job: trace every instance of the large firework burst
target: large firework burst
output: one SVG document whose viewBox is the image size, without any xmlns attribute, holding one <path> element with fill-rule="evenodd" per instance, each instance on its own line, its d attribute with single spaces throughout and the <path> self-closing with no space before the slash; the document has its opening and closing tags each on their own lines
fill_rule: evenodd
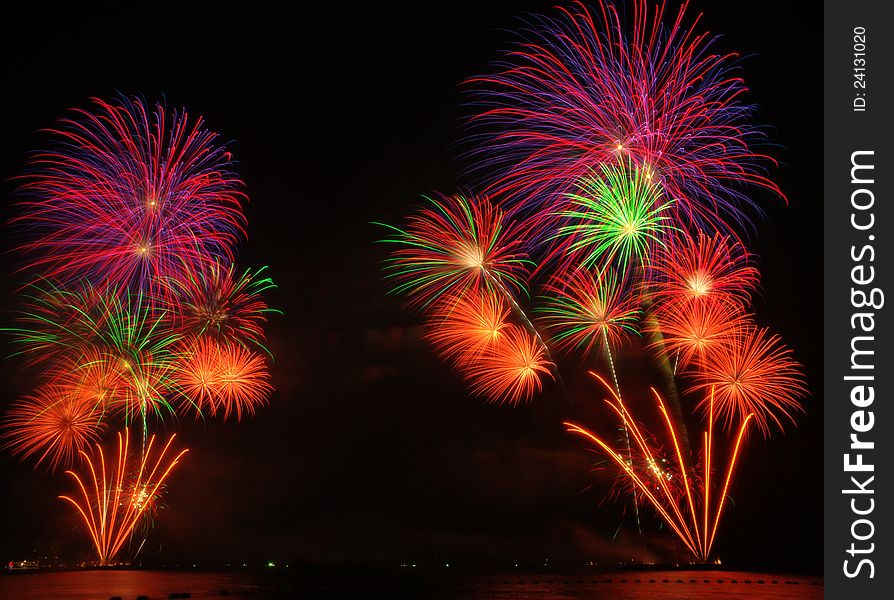
<svg viewBox="0 0 894 600">
<path fill-rule="evenodd" d="M 754 109 L 742 101 L 746 86 L 737 73 L 737 55 L 715 51 L 715 38 L 698 31 L 698 17 L 686 26 L 686 2 L 666 24 L 664 3 L 651 10 L 644 0 L 634 0 L 632 20 L 626 20 L 611 3 L 601 2 L 593 13 L 580 3 L 557 9 L 557 17 L 535 17 L 524 32 L 524 38 L 490 73 L 468 81 L 476 113 L 470 123 L 472 174 L 487 185 L 484 192 L 504 200 L 514 213 L 529 217 L 540 234 L 555 227 L 554 206 L 567 205 L 566 197 L 593 168 L 624 158 L 649 174 L 673 201 L 676 221 L 727 231 L 748 220 L 742 207 L 753 205 L 744 191 L 748 183 L 782 195 L 777 186 L 764 175 L 765 166 L 774 161 L 757 150 L 766 137 L 749 122 Z"/>
<path fill-rule="evenodd" d="M 26 260 L 23 270 L 70 284 L 86 279 L 92 283 L 110 285 L 119 291 L 144 292 L 155 302 L 165 295 L 164 281 L 181 276 L 187 268 L 198 270 L 221 257 L 233 260 L 236 244 L 243 236 L 242 183 L 230 170 L 230 154 L 216 143 L 217 135 L 206 129 L 201 119 L 191 121 L 184 110 L 169 112 L 161 103 L 149 108 L 138 98 L 120 98 L 112 102 L 94 99 L 92 108 L 76 110 L 49 132 L 52 140 L 47 150 L 34 154 L 30 162 L 31 172 L 23 178 L 23 198 L 12 221 L 23 237 L 20 247 Z"/>
</svg>

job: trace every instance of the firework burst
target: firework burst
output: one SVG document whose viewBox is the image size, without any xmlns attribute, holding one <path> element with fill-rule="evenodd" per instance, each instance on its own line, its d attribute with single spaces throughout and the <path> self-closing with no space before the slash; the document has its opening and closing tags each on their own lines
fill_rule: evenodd
<svg viewBox="0 0 894 600">
<path fill-rule="evenodd" d="M 657 248 L 648 273 L 648 290 L 658 306 L 677 306 L 688 301 L 732 302 L 744 306 L 748 304 L 751 294 L 758 284 L 759 276 L 758 270 L 751 264 L 750 256 L 741 243 L 719 233 L 710 236 L 702 232 L 692 236 L 679 230 L 664 246 Z"/>
<path fill-rule="evenodd" d="M 160 103 L 148 108 L 139 98 L 121 98 L 111 103 L 95 98 L 91 109 L 76 110 L 49 133 L 53 141 L 48 150 L 34 154 L 22 187 L 24 197 L 12 222 L 24 238 L 20 247 L 27 262 L 22 270 L 55 279 L 67 285 L 86 279 L 92 283 L 109 285 L 118 290 L 143 291 L 154 301 L 164 297 L 166 280 L 182 276 L 185 267 L 198 271 L 221 256 L 232 262 L 236 244 L 243 238 L 242 183 L 230 170 L 230 153 L 215 144 L 217 135 L 205 129 L 202 120 L 190 121 L 185 111 L 169 113 Z"/>
<path fill-rule="evenodd" d="M 542 389 L 542 378 L 546 376 L 553 377 L 551 370 L 552 364 L 545 358 L 543 345 L 523 328 L 510 324 L 504 330 L 497 343 L 475 363 L 467 365 L 466 371 L 473 393 L 486 397 L 489 401 L 501 404 L 516 405 L 529 400 Z"/>
<path fill-rule="evenodd" d="M 238 344 L 220 344 L 208 338 L 199 338 L 195 343 L 187 346 L 181 353 L 175 375 L 176 387 L 187 405 L 196 410 L 198 414 L 221 415 L 225 420 L 234 415 L 238 422 L 245 415 L 253 415 L 257 406 L 264 404 L 273 389 L 269 381 L 269 371 L 264 357 Z"/>
<path fill-rule="evenodd" d="M 276 287 L 272 279 L 264 275 L 265 267 L 255 270 L 247 269 L 240 274 L 232 264 L 228 267 L 214 263 L 195 273 L 190 267 L 186 267 L 187 277 L 169 280 L 173 302 L 169 312 L 174 316 L 177 330 L 199 336 L 207 335 L 223 343 L 229 342 L 264 347 L 265 339 L 263 327 L 270 312 L 279 312 L 269 307 L 261 294 Z"/>
<path fill-rule="evenodd" d="M 799 400 L 807 391 L 800 365 L 792 356 L 792 351 L 782 343 L 778 336 L 769 334 L 767 329 L 751 326 L 740 329 L 739 333 L 719 346 L 716 352 L 707 353 L 697 364 L 697 368 L 692 372 L 692 392 L 704 392 L 714 389 L 714 409 L 729 429 L 749 415 L 754 415 L 755 423 L 764 435 L 769 435 L 771 424 L 783 430 L 783 419 L 794 422 L 792 414 L 802 410 Z M 703 400 L 698 407 L 706 410 L 708 404 Z"/>
<path fill-rule="evenodd" d="M 660 189 L 636 167 L 602 164 L 598 173 L 594 172 L 580 180 L 576 191 L 568 194 L 570 206 L 557 214 L 563 219 L 554 237 L 562 241 L 559 247 L 580 258 L 580 262 L 585 268 L 600 264 L 605 266 L 614 265 L 624 269 L 631 262 L 647 265 L 652 247 L 662 245 L 662 240 L 673 228 L 668 212 L 673 202 L 665 201 Z"/>
<path fill-rule="evenodd" d="M 426 336 L 438 350 L 443 357 L 460 365 L 476 361 L 499 342 L 507 323 L 510 311 L 505 302 L 502 295 L 485 289 L 471 290 L 454 299 L 449 297 L 437 305 Z"/>
<path fill-rule="evenodd" d="M 506 229 L 502 211 L 487 200 L 456 196 L 428 199 L 429 205 L 411 218 L 405 229 L 382 225 L 391 230 L 391 235 L 381 241 L 398 246 L 387 263 L 388 276 L 394 283 L 393 292 L 406 294 L 413 306 L 425 308 L 437 300 L 450 294 L 461 294 L 470 289 L 480 287 L 498 287 L 519 292 L 524 292 L 529 263 L 520 240 L 512 236 Z"/>
<path fill-rule="evenodd" d="M 754 150 L 765 143 L 765 135 L 749 123 L 754 108 L 741 102 L 747 87 L 737 73 L 737 55 L 716 52 L 713 37 L 698 31 L 698 17 L 686 26 L 686 2 L 665 26 L 665 3 L 651 11 L 644 0 L 635 0 L 629 33 L 626 20 L 609 2 L 601 2 L 592 14 L 581 2 L 558 10 L 558 17 L 535 17 L 520 43 L 488 75 L 472 78 L 468 83 L 477 114 L 470 119 L 472 175 L 485 183 L 485 192 L 505 201 L 514 213 L 530 217 L 536 231 L 549 231 L 555 224 L 552 207 L 567 205 L 566 197 L 593 168 L 624 158 L 648 173 L 674 203 L 675 219 L 681 222 L 727 231 L 748 221 L 742 207 L 753 206 L 743 189 L 750 184 L 782 195 L 777 186 L 765 176 L 765 167 L 776 161 Z"/>
<path fill-rule="evenodd" d="M 661 334 L 659 340 L 651 344 L 652 349 L 662 352 L 667 356 L 676 357 L 678 368 L 684 368 L 694 360 L 703 362 L 709 353 L 718 351 L 735 338 L 741 329 L 749 326 L 748 318 L 737 305 L 716 301 L 675 303 L 661 311 L 661 319 L 652 329 Z"/>
<path fill-rule="evenodd" d="M 5 448 L 24 459 L 36 456 L 36 466 L 46 460 L 53 471 L 61 464 L 71 464 L 79 452 L 98 440 L 104 429 L 102 406 L 85 397 L 73 395 L 67 387 L 50 384 L 46 384 L 37 389 L 36 395 L 28 396 L 13 405 L 2 425 Z"/>
<path fill-rule="evenodd" d="M 599 353 L 616 351 L 631 334 L 637 334 L 636 325 L 640 315 L 639 302 L 620 282 L 612 269 L 596 270 L 591 271 L 580 269 L 571 272 L 565 277 L 554 277 L 546 289 L 545 303 L 536 309 L 541 315 L 540 321 L 551 334 L 551 338 L 559 349 L 579 350 L 588 355 L 595 351 Z"/>
<path fill-rule="evenodd" d="M 173 469 L 188 451 L 184 449 L 173 457 L 169 458 L 169 450 L 177 434 L 171 436 L 153 458 L 155 435 L 151 436 L 138 461 L 133 460 L 129 452 L 129 433 L 126 429 L 117 435 L 117 461 L 107 463 L 103 448 L 98 444 L 92 457 L 83 450 L 79 451 L 86 465 L 83 476 L 71 470 L 65 472 L 75 481 L 80 495 L 75 497 L 64 495 L 58 497 L 74 506 L 88 531 L 100 565 L 108 565 L 117 555 L 153 502 L 157 499 L 159 491 Z"/>
</svg>

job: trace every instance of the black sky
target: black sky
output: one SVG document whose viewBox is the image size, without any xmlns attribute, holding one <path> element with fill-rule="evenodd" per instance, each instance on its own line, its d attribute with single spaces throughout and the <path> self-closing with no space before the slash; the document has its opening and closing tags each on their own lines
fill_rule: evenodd
<svg viewBox="0 0 894 600">
<path fill-rule="evenodd" d="M 4 117 L 0 122 L 0 175 L 6 204 L 27 152 L 42 139 L 35 132 L 90 97 L 136 92 L 202 116 L 231 145 L 252 201 L 247 206 L 249 238 L 239 257 L 243 266 L 268 264 L 279 287 L 268 299 L 286 313 L 269 324 L 276 390 L 269 406 L 247 423 L 176 423 L 192 453 L 176 473 L 146 556 L 169 562 L 253 562 L 282 559 L 515 562 L 610 560 L 628 557 L 642 542 L 610 541 L 624 504 L 605 499 L 606 481 L 590 470 L 593 457 L 561 428 L 561 417 L 594 418 L 595 402 L 582 396 L 571 408 L 550 390 L 534 404 L 513 410 L 490 406 L 468 396 L 456 374 L 438 362 L 420 338 L 419 321 L 384 291 L 379 265 L 384 255 L 370 221 L 398 222 L 424 193 L 464 187 L 453 146 L 459 139 L 460 81 L 483 70 L 507 44 L 525 12 L 550 10 L 550 2 L 461 2 L 401 8 L 348 2 L 284 12 L 269 3 L 191 5 L 31 6 L 0 24 Z M 768 215 L 751 246 L 761 257 L 763 296 L 756 301 L 759 319 L 782 335 L 805 364 L 813 393 L 797 428 L 765 442 L 755 437 L 736 483 L 735 499 L 717 543 L 726 563 L 819 571 L 822 545 L 821 456 L 821 336 L 820 36 L 796 7 L 778 2 L 696 3 L 710 31 L 723 34 L 719 48 L 745 52 L 744 73 L 761 123 L 770 124 L 783 163 L 774 174 L 791 205 L 757 192 Z M 0 456 L 0 559 L 10 560 L 39 546 L 78 547 L 72 515 L 56 498 L 65 480 Z M 12 359 L 2 362 L 3 405 L 30 387 Z M 9 281 L 4 282 L 5 321 L 16 300 Z M 661 556 L 663 535 L 648 544 L 653 556 Z M 7 274 L 16 258 L 7 254 L 2 262 Z"/>
</svg>

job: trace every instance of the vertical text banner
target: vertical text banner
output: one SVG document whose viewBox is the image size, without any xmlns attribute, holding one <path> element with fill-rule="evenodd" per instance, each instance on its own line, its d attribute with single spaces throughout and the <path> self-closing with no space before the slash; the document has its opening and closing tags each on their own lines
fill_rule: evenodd
<svg viewBox="0 0 894 600">
<path fill-rule="evenodd" d="M 894 223 L 894 98 L 891 80 L 894 75 L 894 25 L 887 2 L 862 0 L 826 0 L 824 8 L 824 364 L 824 529 L 825 598 L 833 600 L 870 600 L 894 597 L 894 535 L 892 528 L 894 498 L 890 492 L 894 468 L 894 412 L 890 409 L 894 392 L 894 328 L 892 324 L 892 290 Z"/>
</svg>

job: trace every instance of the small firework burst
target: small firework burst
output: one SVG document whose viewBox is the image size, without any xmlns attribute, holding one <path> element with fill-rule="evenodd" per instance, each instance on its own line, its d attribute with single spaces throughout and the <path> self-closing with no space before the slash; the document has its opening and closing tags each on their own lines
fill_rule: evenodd
<svg viewBox="0 0 894 600">
<path fill-rule="evenodd" d="M 637 333 L 636 324 L 640 316 L 639 300 L 619 280 L 612 269 L 576 270 L 563 277 L 554 277 L 546 289 L 545 304 L 537 309 L 541 314 L 541 321 L 558 348 L 582 351 L 585 356 L 595 352 L 616 351 L 628 336 Z"/>
<path fill-rule="evenodd" d="M 661 334 L 659 341 L 653 342 L 652 347 L 675 359 L 678 368 L 684 368 L 694 361 L 704 361 L 709 353 L 721 350 L 738 335 L 741 329 L 750 326 L 748 318 L 737 305 L 718 301 L 703 301 L 676 303 L 661 311 L 660 321 L 653 327 L 654 331 Z"/>
<path fill-rule="evenodd" d="M 483 354 L 479 361 L 467 368 L 467 378 L 470 382 L 473 393 L 479 394 L 496 403 L 515 405 L 530 400 L 534 394 L 542 389 L 542 380 L 544 376 L 552 377 L 551 365 L 544 355 L 544 349 L 541 343 L 521 327 L 516 325 L 509 325 L 504 329 L 504 333 L 490 351 Z"/>
<path fill-rule="evenodd" d="M 554 237 L 562 241 L 562 247 L 572 254 L 580 257 L 580 263 L 585 267 L 599 265 L 626 268 L 629 263 L 643 265 L 648 263 L 653 249 L 662 245 L 664 239 L 673 228 L 669 212 L 673 202 L 664 198 L 661 189 L 638 168 L 629 164 L 602 164 L 599 169 L 580 179 L 575 191 L 568 194 L 569 207 L 559 213 L 562 223 Z"/>
<path fill-rule="evenodd" d="M 470 291 L 455 298 L 449 297 L 436 306 L 426 336 L 444 358 L 455 361 L 459 365 L 476 361 L 498 343 L 506 327 L 510 311 L 501 295 L 491 290 L 479 289 Z"/>
<path fill-rule="evenodd" d="M 179 331 L 196 335 L 207 335 L 223 343 L 233 343 L 248 344 L 263 348 L 265 337 L 263 328 L 269 313 L 278 311 L 270 308 L 263 297 L 263 293 L 276 287 L 271 278 L 265 275 L 266 268 L 237 272 L 234 264 L 226 267 L 217 262 L 196 272 L 188 268 L 186 277 L 173 279 L 168 282 L 172 292 L 171 296 L 174 303 L 170 310 Z"/>
<path fill-rule="evenodd" d="M 711 237 L 702 232 L 692 236 L 679 230 L 664 246 L 657 249 L 648 274 L 648 290 L 658 306 L 678 306 L 681 302 L 690 301 L 732 302 L 742 306 L 748 305 L 753 290 L 758 286 L 759 274 L 745 248 L 738 242 L 727 236 L 716 233 Z"/>
<path fill-rule="evenodd" d="M 529 263 L 520 240 L 507 231 L 502 211 L 485 199 L 443 196 L 429 199 L 429 205 L 411 218 L 404 229 L 385 225 L 391 230 L 391 235 L 381 241 L 398 246 L 387 263 L 388 278 L 394 282 L 393 292 L 406 294 L 413 306 L 423 308 L 450 294 L 460 294 L 474 288 L 485 287 L 504 287 L 516 292 L 524 291 Z"/>
</svg>

